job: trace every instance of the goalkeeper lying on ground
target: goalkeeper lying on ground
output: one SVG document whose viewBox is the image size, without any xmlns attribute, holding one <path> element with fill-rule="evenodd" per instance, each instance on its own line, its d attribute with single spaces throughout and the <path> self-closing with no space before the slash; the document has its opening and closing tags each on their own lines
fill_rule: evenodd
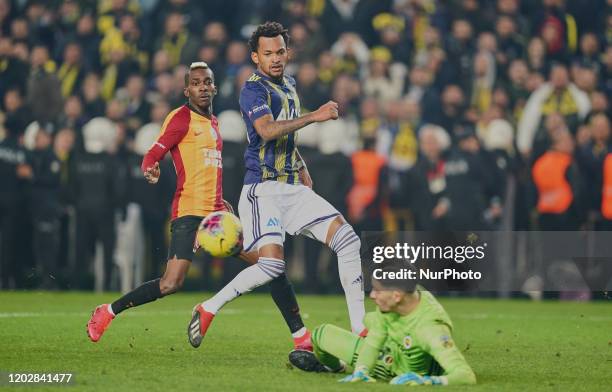
<svg viewBox="0 0 612 392">
<path fill-rule="evenodd" d="M 455 385 L 476 383 L 475 375 L 452 339 L 452 323 L 446 312 L 433 295 L 422 287 L 408 281 L 385 281 L 373 280 L 370 297 L 374 300 L 377 306 L 376 310 L 365 315 L 365 324 L 369 331 L 365 339 L 333 325 L 325 324 L 318 327 L 314 330 L 312 337 L 314 353 L 299 350 L 293 351 L 290 355 L 290 362 L 304 371 L 329 372 L 343 372 L 348 363 L 355 371 L 340 382 L 373 382 L 377 380 L 390 380 L 390 384 L 431 385 Z M 399 264 L 383 270 L 391 272 L 399 271 Z"/>
</svg>

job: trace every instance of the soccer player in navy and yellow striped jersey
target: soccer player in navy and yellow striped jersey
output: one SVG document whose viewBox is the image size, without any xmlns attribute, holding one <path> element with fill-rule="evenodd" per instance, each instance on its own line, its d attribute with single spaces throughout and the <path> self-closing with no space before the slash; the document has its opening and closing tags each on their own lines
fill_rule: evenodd
<svg viewBox="0 0 612 392">
<path fill-rule="evenodd" d="M 147 282 L 111 304 L 104 304 L 97 307 L 88 324 L 87 331 L 91 340 L 95 342 L 99 340 L 115 315 L 129 308 L 141 305 L 175 292 L 181 287 L 194 255 L 196 233 L 203 218 L 213 211 L 232 209 L 222 198 L 222 149 L 223 145 L 216 117 L 212 113 L 212 103 L 216 90 L 213 72 L 204 62 L 193 63 L 185 77 L 184 95 L 188 98 L 188 103 L 172 111 L 163 123 L 160 136 L 144 157 L 141 168 L 146 179 L 154 185 L 160 177 L 159 161 L 170 151 L 177 176 L 176 190 L 172 204 L 171 220 L 171 236 L 168 259 L 165 273 L 161 278 Z M 289 297 L 292 301 L 283 301 L 284 308 L 279 305 L 284 316 L 291 313 L 292 322 L 302 323 L 292 289 L 285 276 L 281 276 L 272 286 L 272 294 L 275 299 Z M 246 261 L 251 261 L 245 253 L 240 256 Z"/>
<path fill-rule="evenodd" d="M 283 244 L 286 232 L 292 235 L 302 234 L 326 244 L 337 255 L 339 275 L 345 294 L 352 331 L 358 334 L 364 332 L 363 317 L 365 313 L 360 251 L 360 239 L 336 208 L 312 190 L 312 180 L 296 146 L 296 132 L 312 123 L 338 119 L 338 104 L 330 101 L 311 113 L 301 114 L 295 79 L 285 74 L 285 67 L 289 58 L 289 37 L 286 29 L 277 22 L 267 22 L 257 27 L 249 40 L 252 61 L 257 65 L 257 70 L 246 82 L 240 93 L 240 109 L 247 128 L 248 146 L 245 155 L 246 174 L 238 208 L 243 228 L 245 250 L 258 252 L 258 262 L 239 273 L 233 280 L 214 296 L 195 308 L 189 328 L 197 332 L 197 325 L 201 333 L 190 335 L 190 342 L 195 348 L 199 345 L 215 315 L 224 305 L 239 296 L 284 274 L 285 268 Z M 306 328 L 292 329 L 296 349 L 312 349 L 310 333 Z"/>
</svg>

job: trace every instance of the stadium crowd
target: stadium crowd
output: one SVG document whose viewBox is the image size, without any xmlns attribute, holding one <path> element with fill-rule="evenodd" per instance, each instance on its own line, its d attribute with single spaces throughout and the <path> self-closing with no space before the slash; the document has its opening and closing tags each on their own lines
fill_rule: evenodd
<svg viewBox="0 0 612 392">
<path fill-rule="evenodd" d="M 183 103 L 184 74 L 191 61 L 206 61 L 214 71 L 218 92 L 213 105 L 224 137 L 224 197 L 236 205 L 242 184 L 245 133 L 238 106 L 239 89 L 254 70 L 246 40 L 256 25 L 267 20 L 278 20 L 290 31 L 292 59 L 287 72 L 296 77 L 303 112 L 313 110 L 330 99 L 339 103 L 340 119 L 300 131 L 300 149 L 312 174 L 315 190 L 342 212 L 358 230 L 547 230 L 610 229 L 612 220 L 612 157 L 609 153 L 612 80 L 612 1 L 600 0 L 258 0 L 0 0 L 0 276 L 0 287 L 92 288 L 95 243 L 100 243 L 106 272 L 105 288 L 112 287 L 113 265 L 120 265 L 121 276 L 155 277 L 166 255 L 167 218 L 174 188 L 173 167 L 166 161 L 160 185 L 147 186 L 140 170 L 141 158 L 154 141 L 167 112 Z M 305 287 L 319 289 L 319 245 L 308 242 L 305 247 Z"/>
</svg>

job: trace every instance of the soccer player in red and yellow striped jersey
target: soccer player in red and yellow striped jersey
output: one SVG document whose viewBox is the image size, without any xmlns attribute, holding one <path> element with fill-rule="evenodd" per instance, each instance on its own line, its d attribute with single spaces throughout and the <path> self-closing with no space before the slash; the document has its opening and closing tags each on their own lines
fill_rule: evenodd
<svg viewBox="0 0 612 392">
<path fill-rule="evenodd" d="M 176 190 L 172 204 L 171 238 L 168 259 L 165 273 L 161 278 L 147 282 L 110 304 L 103 304 L 96 308 L 87 326 L 88 335 L 92 341 L 97 342 L 115 316 L 124 310 L 150 302 L 177 291 L 181 287 L 194 255 L 196 233 L 203 218 L 211 212 L 232 209 L 222 198 L 222 141 L 216 117 L 212 113 L 212 101 L 217 92 L 212 71 L 205 62 L 192 63 L 185 77 L 184 95 L 188 98 L 188 103 L 172 111 L 163 123 L 160 136 L 144 157 L 141 167 L 148 182 L 154 184 L 158 182 L 160 175 L 159 162 L 167 152 L 171 153 L 177 176 Z M 272 296 L 291 329 L 303 326 L 294 292 L 285 274 L 271 283 Z M 243 253 L 239 256 L 247 262 L 254 263 L 257 256 Z"/>
</svg>

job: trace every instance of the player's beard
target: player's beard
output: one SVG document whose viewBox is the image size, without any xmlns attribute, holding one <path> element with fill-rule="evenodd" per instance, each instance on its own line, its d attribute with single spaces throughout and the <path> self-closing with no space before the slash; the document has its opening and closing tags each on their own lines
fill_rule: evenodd
<svg viewBox="0 0 612 392">
<path fill-rule="evenodd" d="M 281 64 L 276 67 L 271 65 L 268 69 L 268 73 L 271 78 L 274 79 L 279 80 L 283 78 L 284 72 L 284 65 Z"/>
</svg>

